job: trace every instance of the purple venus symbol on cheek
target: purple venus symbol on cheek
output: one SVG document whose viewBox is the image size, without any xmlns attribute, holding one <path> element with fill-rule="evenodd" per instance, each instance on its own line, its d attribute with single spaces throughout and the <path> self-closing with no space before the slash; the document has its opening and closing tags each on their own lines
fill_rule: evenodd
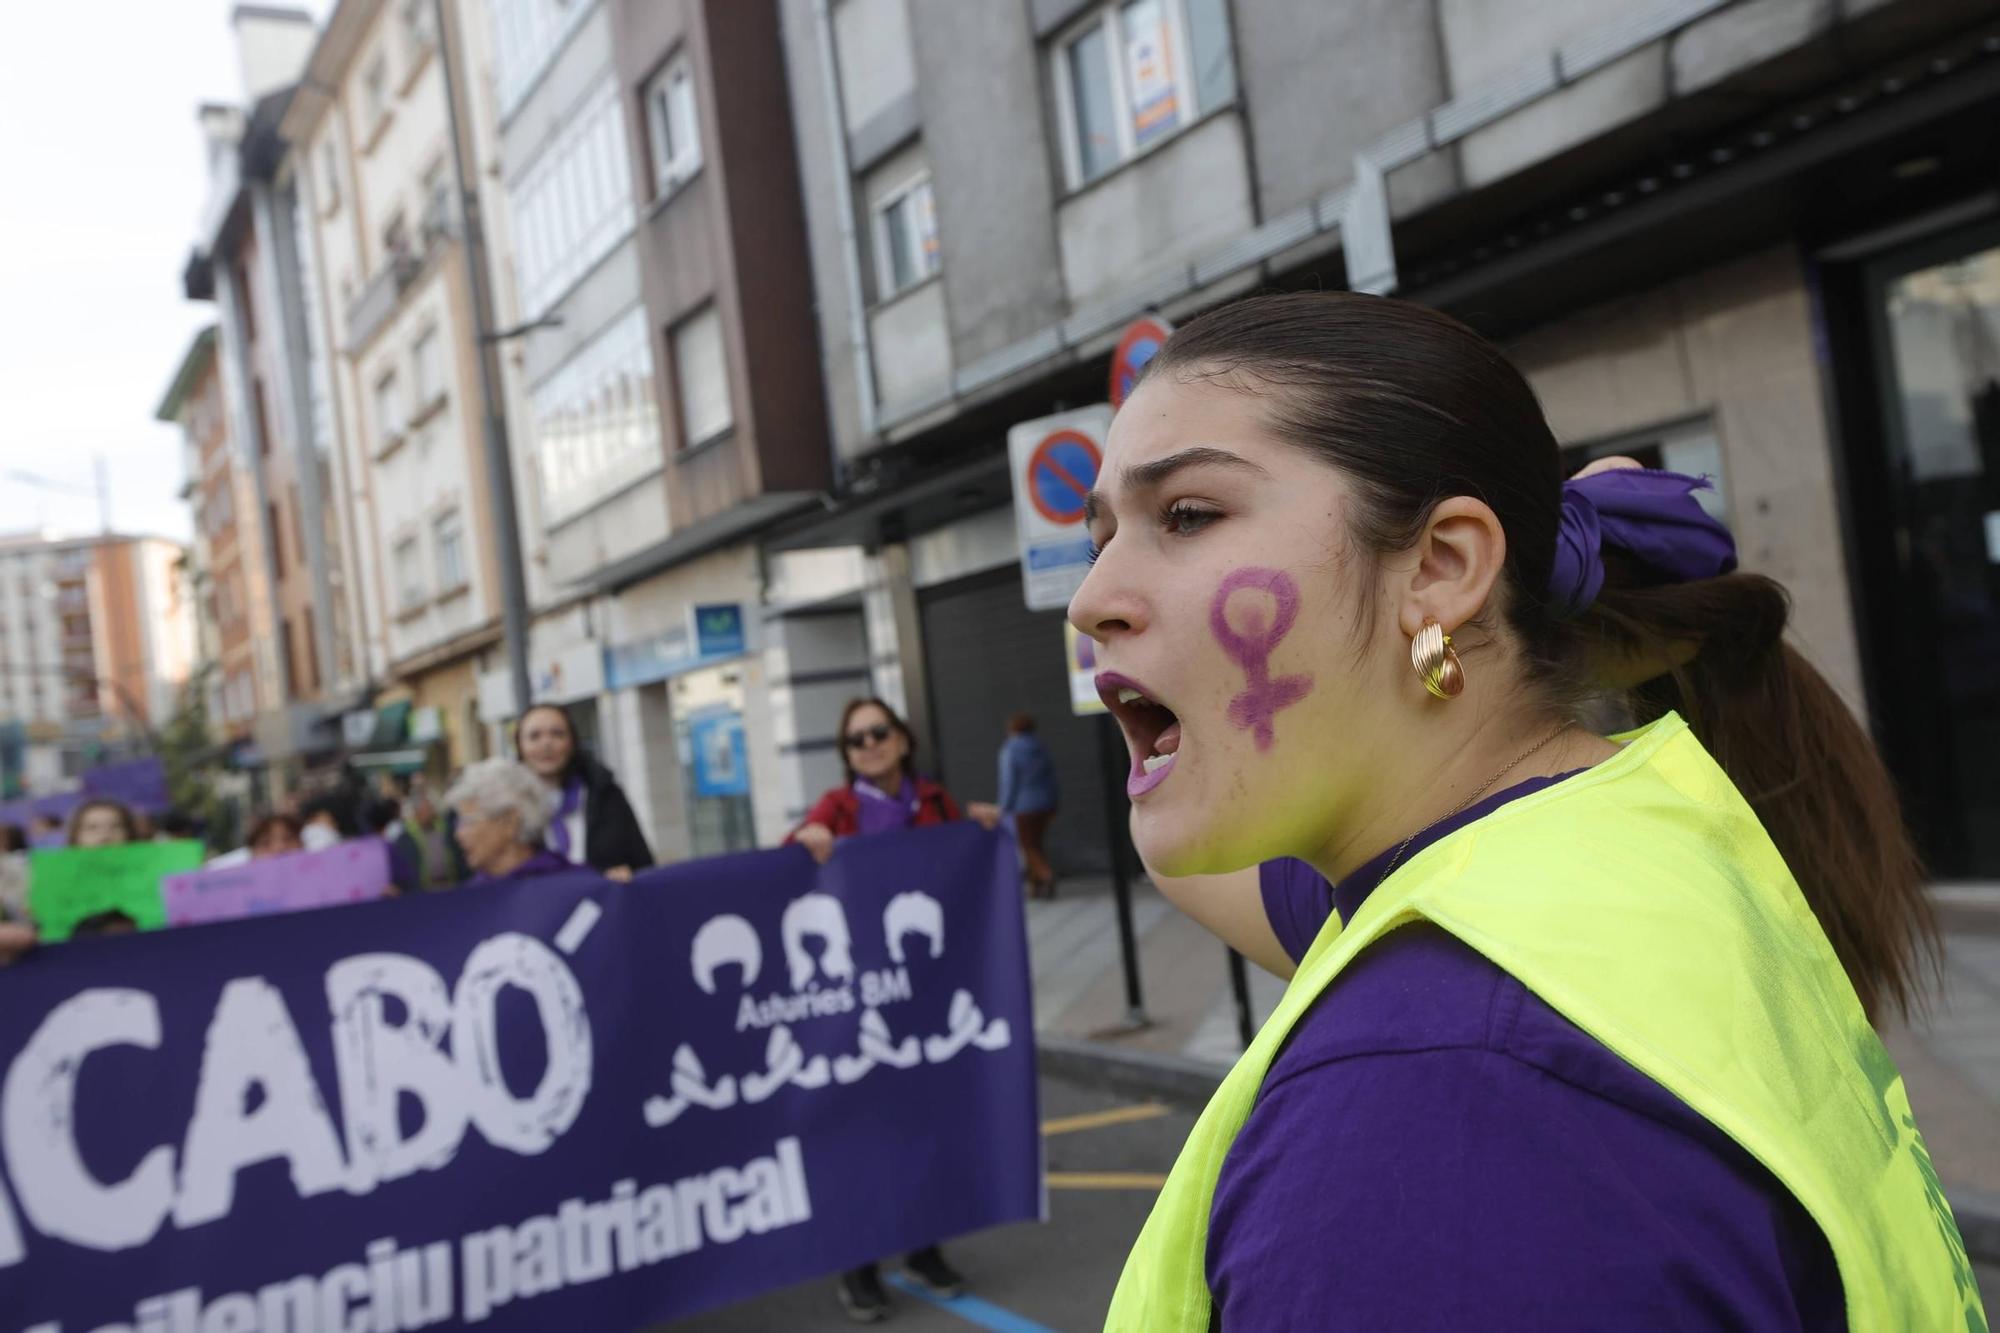
<svg viewBox="0 0 2000 1333">
<path fill-rule="evenodd" d="M 1312 676 L 1303 674 L 1271 678 L 1269 657 L 1296 621 L 1300 600 L 1297 586 L 1290 574 L 1274 569 L 1241 568 L 1226 575 L 1215 594 L 1210 609 L 1211 632 L 1223 649 L 1246 673 L 1246 688 L 1232 699 L 1227 713 L 1233 724 L 1252 731 L 1258 750 L 1267 751 L 1274 741 L 1273 721 L 1278 711 L 1301 700 L 1311 688 Z M 1230 617 L 1232 597 L 1235 602 L 1235 624 Z M 1272 603 L 1268 622 L 1264 598 Z"/>
</svg>

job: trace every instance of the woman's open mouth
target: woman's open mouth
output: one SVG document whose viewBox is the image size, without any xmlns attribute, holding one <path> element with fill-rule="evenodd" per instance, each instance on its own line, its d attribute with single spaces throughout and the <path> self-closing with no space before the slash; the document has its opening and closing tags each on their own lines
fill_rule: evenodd
<svg viewBox="0 0 2000 1333">
<path fill-rule="evenodd" d="M 1139 683 L 1116 672 L 1104 672 L 1094 677 L 1099 696 L 1123 730 L 1133 761 L 1127 784 L 1128 797 L 1136 800 L 1164 782 L 1173 769 L 1182 738 L 1182 728 L 1177 715 Z"/>
</svg>

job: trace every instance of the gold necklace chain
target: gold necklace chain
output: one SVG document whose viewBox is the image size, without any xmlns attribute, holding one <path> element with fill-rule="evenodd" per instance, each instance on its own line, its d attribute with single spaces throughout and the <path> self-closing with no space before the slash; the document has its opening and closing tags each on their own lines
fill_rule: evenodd
<svg viewBox="0 0 2000 1333">
<path fill-rule="evenodd" d="M 1573 724 L 1567 721 L 1514 759 L 1463 800 L 1450 812 L 1413 832 L 1399 846 L 1373 887 L 1378 888 L 1394 870 L 1413 841 L 1423 833 L 1461 813 L 1486 793 L 1500 780 L 1568 730 Z"/>
</svg>

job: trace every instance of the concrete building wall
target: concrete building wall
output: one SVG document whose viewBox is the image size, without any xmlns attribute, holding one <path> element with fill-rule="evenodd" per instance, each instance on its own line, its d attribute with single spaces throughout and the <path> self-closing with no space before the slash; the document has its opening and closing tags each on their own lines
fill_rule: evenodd
<svg viewBox="0 0 2000 1333">
<path fill-rule="evenodd" d="M 399 7 L 381 6 L 342 27 L 338 12 L 329 31 L 340 35 L 309 71 L 311 100 L 295 102 L 284 127 L 304 162 L 315 249 L 326 272 L 328 338 L 337 414 L 348 426 L 343 470 L 349 478 L 363 607 L 379 621 L 379 674 L 420 679 L 471 652 L 497 619 L 497 570 L 484 458 L 475 322 L 460 253 L 443 70 L 433 42 L 418 39 L 401 20 Z M 472 672 L 448 671 L 425 687 L 458 727 Z"/>
<path fill-rule="evenodd" d="M 1795 597 L 1792 638 L 1858 712 L 1864 708 L 1858 647 L 1842 550 L 1831 432 L 1825 419 L 1810 305 L 1800 254 L 1787 245 L 1750 254 L 1619 301 L 1592 307 L 1516 339 L 1508 350 L 1532 381 L 1559 441 L 1568 445 L 1611 439 L 1697 416 L 1710 417 L 1720 443 L 1731 512 L 1743 569 L 1769 575 L 1787 587 Z"/>
<path fill-rule="evenodd" d="M 1082 305 L 1132 285 L 1176 262 L 1188 262 L 1250 230 L 1257 223 L 1251 195 L 1251 171 L 1242 118 L 1228 111 L 1212 117 L 1068 197 L 1057 208 L 1063 278 L 1072 303 Z"/>
<path fill-rule="evenodd" d="M 919 72 L 916 89 L 923 145 L 933 161 L 950 167 L 933 175 L 952 352 L 957 364 L 972 363 L 1063 315 L 1065 259 L 1059 255 L 1054 224 L 1057 175 L 1052 168 L 1040 50 L 1018 4 L 990 4 L 958 8 L 920 3 L 911 8 L 911 29 Z"/>
<path fill-rule="evenodd" d="M 1261 217 L 1269 219 L 1315 199 L 1352 179 L 1354 157 L 1379 135 L 1445 101 L 1449 95 L 1439 37 L 1438 7 L 1399 0 L 1345 0 L 1341 3 L 1302 4 L 1295 0 L 1239 0 L 1231 6 L 1234 39 L 1249 127 Z M 1409 208 L 1436 200 L 1454 184 L 1453 164 L 1448 155 L 1398 174 L 1396 203 Z"/>
<path fill-rule="evenodd" d="M 26 723 L 59 724 L 67 719 L 66 692 L 61 674 L 61 616 L 58 610 L 54 555 L 38 540 L 17 538 L 0 542 L 0 665 L 0 718 Z"/>
</svg>

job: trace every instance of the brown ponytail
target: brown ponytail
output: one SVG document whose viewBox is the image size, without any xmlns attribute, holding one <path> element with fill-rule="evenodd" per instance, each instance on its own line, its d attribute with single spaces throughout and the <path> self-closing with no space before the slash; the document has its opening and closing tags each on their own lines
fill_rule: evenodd
<svg viewBox="0 0 2000 1333">
<path fill-rule="evenodd" d="M 1872 1021 L 1890 1004 L 1908 1012 L 1937 961 L 1937 933 L 1892 783 L 1866 734 L 1827 682 L 1782 640 L 1790 604 L 1782 587 L 1761 575 L 1738 574 L 1687 584 L 1652 587 L 1607 551 L 1607 581 L 1597 604 L 1577 620 L 1558 619 L 1544 597 L 1554 564 L 1561 499 L 1560 452 L 1529 384 L 1496 347 L 1446 314 L 1393 299 L 1337 292 L 1261 295 L 1221 307 L 1178 329 L 1143 372 L 1219 380 L 1258 392 L 1270 430 L 1342 472 L 1357 492 L 1352 537 L 1377 557 L 1409 548 L 1439 500 L 1458 494 L 1480 499 L 1493 509 L 1508 536 L 1506 567 L 1494 616 L 1514 632 L 1530 679 L 1554 709 L 1576 713 L 1602 688 L 1607 662 L 1639 722 L 1679 710 L 1751 804 L 1794 873 Z"/>
<path fill-rule="evenodd" d="M 1828 681 L 1783 638 L 1791 601 L 1782 586 L 1761 575 L 1740 573 L 1691 583 L 1645 586 L 1630 565 L 1608 552 L 1606 588 L 1576 626 L 1600 661 L 1607 648 L 1618 662 L 1649 661 L 1669 668 L 1625 692 L 1636 722 L 1648 722 L 1671 710 L 1683 716 L 1753 808 L 1793 873 L 1873 1022 L 1892 1007 L 1905 1015 L 1920 1007 L 1926 983 L 1936 980 L 1940 943 L 1919 859 L 1900 814 L 1896 789 L 1869 737 Z"/>
</svg>

